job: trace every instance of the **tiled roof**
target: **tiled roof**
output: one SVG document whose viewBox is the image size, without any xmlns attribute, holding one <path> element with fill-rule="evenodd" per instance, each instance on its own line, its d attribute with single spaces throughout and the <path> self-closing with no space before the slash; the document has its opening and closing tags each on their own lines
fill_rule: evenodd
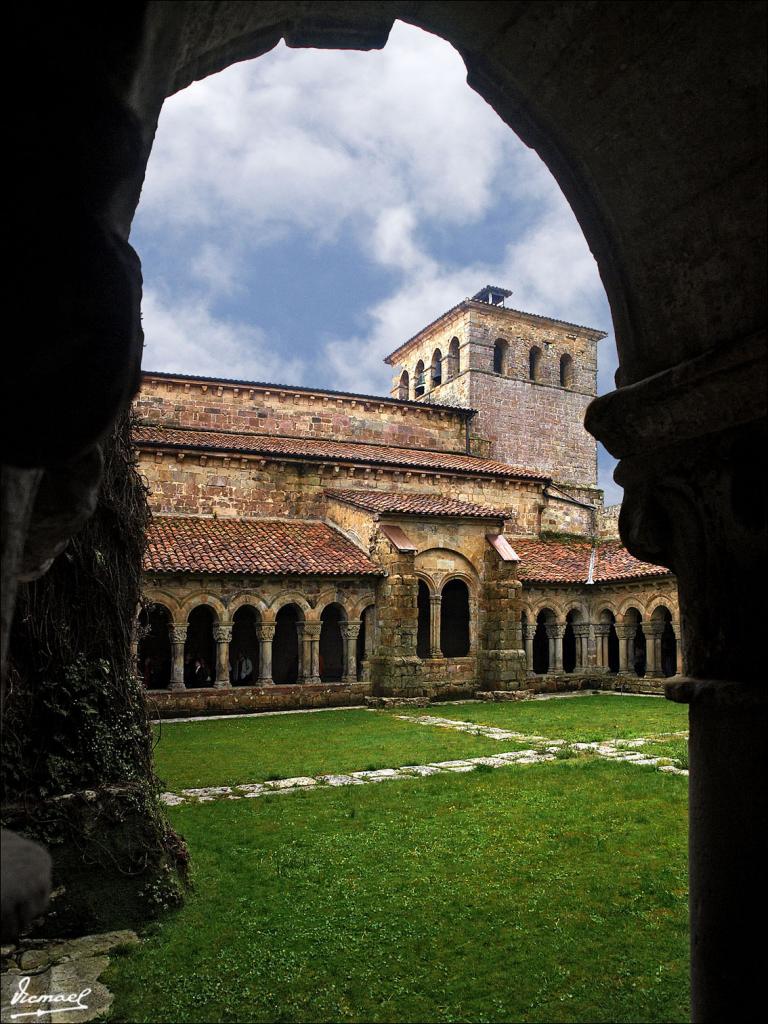
<svg viewBox="0 0 768 1024">
<path fill-rule="evenodd" d="M 437 472 L 451 472 L 516 479 L 549 480 L 544 474 L 473 456 L 366 443 L 213 431 L 194 430 L 143 424 L 134 427 L 133 440 L 140 447 L 152 447 L 262 455 L 275 458 L 298 458 L 313 461 L 335 461 L 392 466 Z"/>
<path fill-rule="evenodd" d="M 508 509 L 495 508 L 427 494 L 416 494 L 337 489 L 326 489 L 326 495 L 368 511 L 379 513 L 394 513 L 412 515 L 469 517 L 478 518 L 508 518 L 515 514 Z"/>
<path fill-rule="evenodd" d="M 360 400 L 376 404 L 384 403 L 389 405 L 414 407 L 420 409 L 430 408 L 440 411 L 452 412 L 464 418 L 473 418 L 476 414 L 477 410 L 449 403 L 426 402 L 416 400 L 395 398 L 391 396 L 376 395 L 294 385 L 278 384 L 269 382 L 207 376 L 161 371 L 142 370 L 142 379 L 176 380 L 259 389 L 273 391 L 297 392 L 302 394 L 323 395 Z"/>
<path fill-rule="evenodd" d="M 327 524 L 315 521 L 302 521 L 156 516 L 150 522 L 144 568 L 146 572 L 282 575 L 385 575 L 384 570 L 377 566 L 355 545 Z"/>
<path fill-rule="evenodd" d="M 584 583 L 588 582 L 593 545 L 588 541 L 559 541 L 516 539 L 512 540 L 515 550 L 520 557 L 519 576 L 521 580 L 531 583 Z M 593 583 L 614 582 L 671 574 L 669 569 L 636 560 L 617 540 L 598 543 L 592 568 L 592 579 Z"/>
</svg>

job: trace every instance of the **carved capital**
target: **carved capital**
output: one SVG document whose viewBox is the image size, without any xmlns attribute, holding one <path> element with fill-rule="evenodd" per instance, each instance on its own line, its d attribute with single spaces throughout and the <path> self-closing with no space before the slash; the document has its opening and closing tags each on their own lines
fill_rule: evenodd
<svg viewBox="0 0 768 1024">
<path fill-rule="evenodd" d="M 647 638 L 652 638 L 661 637 L 664 631 L 665 623 L 650 622 L 643 625 L 643 631 Z"/>
<path fill-rule="evenodd" d="M 602 637 L 610 635 L 611 623 L 598 623 L 593 625 L 594 633 L 596 637 Z"/>
<path fill-rule="evenodd" d="M 229 643 L 232 638 L 233 627 L 230 625 L 224 625 L 218 624 L 213 626 L 213 634 L 214 640 L 218 643 Z"/>
<path fill-rule="evenodd" d="M 440 606 L 442 601 L 442 594 L 430 594 L 430 603 L 432 607 Z"/>
<path fill-rule="evenodd" d="M 182 643 L 180 644 L 186 643 L 188 627 L 187 625 L 179 625 L 171 624 L 168 628 L 169 639 L 170 639 L 172 643 Z"/>
<path fill-rule="evenodd" d="M 356 639 L 359 635 L 361 627 L 361 623 L 357 622 L 348 622 L 340 624 L 340 628 L 342 636 L 345 640 L 352 639 Z"/>
<path fill-rule="evenodd" d="M 589 623 L 571 623 L 574 636 L 579 637 L 584 637 L 589 636 L 590 628 L 591 628 Z"/>
<path fill-rule="evenodd" d="M 312 640 L 319 639 L 322 627 L 322 623 L 318 622 L 307 622 L 297 624 L 297 628 L 299 632 L 299 636 L 303 636 Z"/>
<path fill-rule="evenodd" d="M 637 625 L 633 623 L 628 624 L 624 623 L 617 623 L 615 626 L 616 632 L 619 639 L 631 639 L 636 635 L 637 629 Z"/>
<path fill-rule="evenodd" d="M 270 642 L 274 639 L 276 627 L 275 624 L 262 624 L 257 627 L 257 637 L 262 642 Z"/>
<path fill-rule="evenodd" d="M 545 628 L 548 639 L 561 639 L 564 635 L 566 626 L 564 624 L 556 623 L 548 623 Z"/>
<path fill-rule="evenodd" d="M 537 629 L 537 624 L 523 624 L 523 633 L 524 639 L 529 640 L 533 640 L 535 636 Z"/>
</svg>

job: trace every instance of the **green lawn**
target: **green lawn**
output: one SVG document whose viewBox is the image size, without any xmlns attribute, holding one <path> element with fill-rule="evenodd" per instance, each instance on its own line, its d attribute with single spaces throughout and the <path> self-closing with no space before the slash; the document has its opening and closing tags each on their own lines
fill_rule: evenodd
<svg viewBox="0 0 768 1024">
<path fill-rule="evenodd" d="M 399 766 L 497 753 L 501 750 L 521 749 L 524 745 L 506 741 L 502 747 L 495 741 L 458 732 L 416 726 L 384 713 L 350 710 L 315 714 L 275 715 L 212 721 L 164 724 L 155 727 L 157 742 L 155 749 L 156 768 L 165 788 L 169 790 L 257 782 L 268 779 Z"/>
<path fill-rule="evenodd" d="M 229 1022 L 680 1021 L 688 1020 L 687 861 L 687 779 L 632 765 L 566 754 L 554 762 L 384 783 L 175 807 L 168 814 L 190 846 L 194 887 L 183 908 L 150 927 L 141 947 L 115 958 L 104 979 L 115 995 L 111 1022 Z M 429 762 L 514 749 L 516 745 L 403 721 L 388 712 L 347 711 L 177 724 L 158 727 L 158 771 L 169 789 Z M 686 728 L 685 709 L 653 698 L 585 698 L 421 709 L 425 712 L 569 740 L 647 736 Z M 657 740 L 646 746 L 672 755 L 685 741 Z"/>
<path fill-rule="evenodd" d="M 137 951 L 114 960 L 104 980 L 116 997 L 112 1020 L 124 1022 L 157 1021 L 682 1021 L 688 1019 L 686 871 L 686 780 L 627 765 L 580 759 L 526 767 L 173 809 L 172 821 L 188 839 L 193 856 L 195 891 L 181 910 L 162 921 Z"/>
<path fill-rule="evenodd" d="M 409 710 L 408 714 L 427 714 L 504 728 L 523 733 L 586 742 L 602 739 L 640 737 L 688 729 L 687 707 L 656 697 L 629 697 L 600 694 L 558 699 L 495 703 L 474 703 L 451 705 L 437 705 L 430 708 Z"/>
<path fill-rule="evenodd" d="M 684 738 L 671 739 L 649 742 L 635 749 L 649 756 L 666 758 L 679 767 L 688 769 L 688 741 Z"/>
</svg>

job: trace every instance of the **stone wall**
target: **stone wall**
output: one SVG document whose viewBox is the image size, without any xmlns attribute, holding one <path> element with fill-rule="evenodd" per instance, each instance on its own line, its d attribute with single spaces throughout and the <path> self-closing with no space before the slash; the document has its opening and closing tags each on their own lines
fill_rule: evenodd
<svg viewBox="0 0 768 1024">
<path fill-rule="evenodd" d="M 453 411 L 369 396 L 353 396 L 247 383 L 241 384 L 167 377 L 144 373 L 141 390 L 133 405 L 139 421 L 167 426 L 337 440 L 342 439 L 373 442 L 406 447 L 417 447 L 462 453 L 466 451 L 465 415 Z"/>
<path fill-rule="evenodd" d="M 165 514 L 324 518 L 327 506 L 326 488 L 339 488 L 428 493 L 496 507 L 511 507 L 516 513 L 516 530 L 524 535 L 538 532 L 540 510 L 543 503 L 541 482 L 441 473 L 344 466 L 307 462 L 276 461 L 254 456 L 247 457 L 139 450 L 139 468 L 150 490 L 149 501 L 153 512 Z"/>
<path fill-rule="evenodd" d="M 482 303 L 467 301 L 419 334 L 395 360 L 395 395 L 403 368 L 410 374 L 410 397 L 415 397 L 414 384 L 415 369 L 420 360 L 426 369 L 424 401 L 463 405 L 478 411 L 471 425 L 474 453 L 549 474 L 560 483 L 595 486 L 597 480 L 596 443 L 582 427 L 588 401 L 596 394 L 597 345 L 601 332 Z M 430 369 L 436 349 L 442 354 L 442 382 L 435 387 Z M 540 352 L 535 381 L 530 379 L 530 352 L 535 346 Z M 494 371 L 495 342 L 503 342 L 501 374 Z M 560 368 L 563 356 L 571 358 L 568 381 L 561 385 Z M 459 341 L 459 361 L 447 357 L 452 337 Z"/>
<path fill-rule="evenodd" d="M 621 503 L 605 507 L 599 510 L 597 518 L 597 534 L 599 539 L 619 539 L 618 521 L 621 508 Z"/>
</svg>

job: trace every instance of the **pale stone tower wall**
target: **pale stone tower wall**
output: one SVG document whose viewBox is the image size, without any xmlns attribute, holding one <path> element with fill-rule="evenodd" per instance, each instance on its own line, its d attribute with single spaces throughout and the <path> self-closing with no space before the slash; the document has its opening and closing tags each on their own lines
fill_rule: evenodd
<svg viewBox="0 0 768 1024">
<path fill-rule="evenodd" d="M 387 358 L 395 368 L 393 395 L 402 394 L 402 371 L 409 373 L 409 398 L 427 402 L 461 405 L 478 410 L 471 426 L 473 453 L 550 475 L 557 483 L 594 489 L 597 484 L 597 444 L 582 426 L 586 409 L 597 390 L 597 343 L 605 333 L 469 298 L 434 322 Z M 417 370 L 422 363 L 425 369 L 423 394 L 416 393 Z M 533 349 L 539 351 L 535 379 L 531 379 L 530 354 Z M 561 377 L 561 359 L 569 360 L 564 381 Z M 441 355 L 439 379 L 435 372 L 437 351 Z M 500 347 L 495 366 L 495 354 L 497 343 Z M 458 350 L 458 360 L 449 354 Z"/>
</svg>

